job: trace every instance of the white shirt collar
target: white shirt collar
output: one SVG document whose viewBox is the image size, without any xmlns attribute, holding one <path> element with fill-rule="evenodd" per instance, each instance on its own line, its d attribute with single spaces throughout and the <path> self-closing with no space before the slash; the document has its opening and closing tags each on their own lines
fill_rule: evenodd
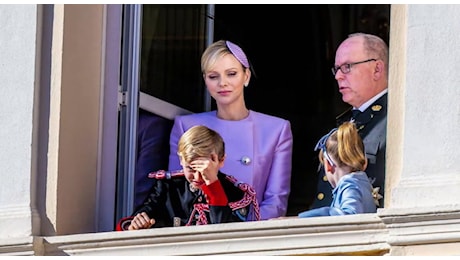
<svg viewBox="0 0 460 260">
<path fill-rule="evenodd" d="M 385 89 L 366 102 L 361 106 L 358 109 L 362 112 L 366 110 L 369 106 L 382 96 L 388 92 L 388 90 L 386 87 Z"/>
</svg>

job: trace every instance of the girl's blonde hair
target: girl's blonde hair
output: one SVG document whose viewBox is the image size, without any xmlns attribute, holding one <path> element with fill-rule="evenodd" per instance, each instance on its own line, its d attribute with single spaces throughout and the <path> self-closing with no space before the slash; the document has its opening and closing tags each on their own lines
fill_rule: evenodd
<svg viewBox="0 0 460 260">
<path fill-rule="evenodd" d="M 364 145 L 361 137 L 359 136 L 358 131 L 354 123 L 350 122 L 345 122 L 341 125 L 340 125 L 336 131 L 332 132 L 328 138 L 325 144 L 326 153 L 331 157 L 335 164 L 340 167 L 342 166 L 346 166 L 350 167 L 352 172 L 355 171 L 364 171 L 367 165 L 367 158 L 366 158 Z M 319 154 L 319 158 L 321 163 L 323 163 L 324 157 L 323 150 L 321 150 Z"/>
</svg>

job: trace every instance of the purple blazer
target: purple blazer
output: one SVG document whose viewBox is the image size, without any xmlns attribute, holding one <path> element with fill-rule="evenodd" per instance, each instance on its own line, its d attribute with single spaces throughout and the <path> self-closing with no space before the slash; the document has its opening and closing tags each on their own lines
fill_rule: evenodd
<svg viewBox="0 0 460 260">
<path fill-rule="evenodd" d="M 178 116 L 175 118 L 170 137 L 169 170 L 181 169 L 177 149 L 178 140 L 183 133 L 194 125 L 204 125 L 216 131 L 223 137 L 227 156 L 223 167 L 221 171 L 227 174 L 232 175 L 240 181 L 252 185 L 255 189 L 260 208 L 260 219 L 269 219 L 286 215 L 290 188 L 292 161 L 292 154 L 293 140 L 290 122 L 284 119 L 257 112 L 251 110 L 248 117 L 239 121 L 221 120 L 216 115 L 216 111 L 207 112 Z"/>
</svg>

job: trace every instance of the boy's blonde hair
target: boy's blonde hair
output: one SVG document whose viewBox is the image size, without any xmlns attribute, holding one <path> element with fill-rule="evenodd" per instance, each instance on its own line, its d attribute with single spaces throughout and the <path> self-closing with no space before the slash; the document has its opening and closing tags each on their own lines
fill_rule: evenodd
<svg viewBox="0 0 460 260">
<path fill-rule="evenodd" d="M 185 162 L 189 163 L 201 157 L 210 157 L 211 153 L 216 153 L 219 161 L 223 160 L 225 156 L 225 145 L 222 137 L 215 131 L 205 126 L 201 125 L 197 125 L 192 127 L 185 132 L 184 133 L 179 140 L 178 145 L 178 154 Z"/>
</svg>

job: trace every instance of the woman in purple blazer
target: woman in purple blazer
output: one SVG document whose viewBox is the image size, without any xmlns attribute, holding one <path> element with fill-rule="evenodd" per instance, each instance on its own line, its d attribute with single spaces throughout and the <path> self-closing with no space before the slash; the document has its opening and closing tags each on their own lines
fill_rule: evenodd
<svg viewBox="0 0 460 260">
<path fill-rule="evenodd" d="M 220 133 L 225 142 L 226 154 L 225 164 L 222 168 L 222 172 L 232 175 L 242 182 L 248 183 L 254 187 L 260 208 L 260 219 L 267 219 L 286 216 L 290 188 L 292 161 L 292 152 L 293 140 L 290 123 L 288 120 L 250 110 L 246 107 L 244 97 L 244 87 L 247 87 L 251 76 L 249 61 L 240 47 L 229 41 L 220 40 L 210 45 L 204 52 L 201 59 L 201 65 L 203 76 L 207 89 L 216 102 L 217 110 L 213 111 L 179 116 L 175 118 L 170 138 L 169 170 L 181 169 L 177 152 L 177 144 L 180 137 L 186 130 L 195 125 L 204 125 Z"/>
</svg>

